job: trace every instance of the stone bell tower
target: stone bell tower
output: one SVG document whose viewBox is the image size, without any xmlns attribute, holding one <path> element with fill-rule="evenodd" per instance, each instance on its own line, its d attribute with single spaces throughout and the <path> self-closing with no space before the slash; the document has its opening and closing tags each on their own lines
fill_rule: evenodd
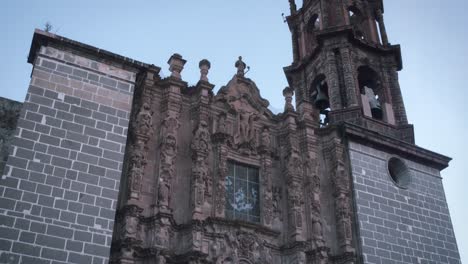
<svg viewBox="0 0 468 264">
<path fill-rule="evenodd" d="M 315 246 L 307 254 L 309 263 L 386 263 L 459 263 L 459 256 L 441 181 L 440 171 L 448 166 L 449 158 L 421 148 L 415 145 L 413 126 L 408 121 L 398 80 L 398 71 L 402 70 L 401 46 L 389 44 L 383 17 L 384 8 L 382 0 L 304 0 L 300 9 L 293 0 L 289 0 L 291 15 L 286 18 L 292 35 L 293 63 L 284 69 L 290 88 L 295 94 L 298 119 L 311 129 L 316 137 L 316 145 L 305 145 L 314 150 L 315 155 L 310 156 L 311 171 L 316 173 L 320 196 L 309 197 L 312 234 L 324 234 L 321 243 L 317 243 L 319 236 L 312 235 Z"/>
</svg>

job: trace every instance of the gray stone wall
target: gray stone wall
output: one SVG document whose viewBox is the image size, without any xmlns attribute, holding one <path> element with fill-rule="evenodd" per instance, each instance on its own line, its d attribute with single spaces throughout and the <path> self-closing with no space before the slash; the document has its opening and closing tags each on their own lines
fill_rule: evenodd
<svg viewBox="0 0 468 264">
<path fill-rule="evenodd" d="M 360 243 L 365 263 L 461 263 L 447 205 L 439 170 L 412 161 L 403 159 L 411 172 L 411 181 L 406 189 L 397 187 L 392 180 L 387 171 L 387 161 L 393 155 L 356 143 L 350 142 L 350 152 L 358 221 L 359 223 Z"/>
<path fill-rule="evenodd" d="M 11 143 L 16 127 L 17 121 L 22 107 L 22 103 L 0 97 L 0 175 L 3 175 L 3 171 L 8 157 L 9 151 L 9 147 Z"/>
<path fill-rule="evenodd" d="M 136 71 L 125 69 L 117 62 L 93 58 L 79 50 L 50 45 L 41 47 L 34 60 L 32 78 L 21 113 L 4 175 L 0 181 L 0 263 L 107 263 L 109 252 L 128 126 Z"/>
</svg>

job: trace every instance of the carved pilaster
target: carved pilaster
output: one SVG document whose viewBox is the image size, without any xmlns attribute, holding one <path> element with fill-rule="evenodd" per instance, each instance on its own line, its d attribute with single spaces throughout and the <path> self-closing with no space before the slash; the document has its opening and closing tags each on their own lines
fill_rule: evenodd
<svg viewBox="0 0 468 264">
<path fill-rule="evenodd" d="M 334 198 L 336 222 L 336 226 L 339 245 L 342 253 L 352 253 L 355 251 L 352 243 L 353 239 L 352 228 L 352 218 L 351 195 L 350 177 L 349 172 L 347 169 L 343 143 L 339 139 L 335 138 L 333 144 L 333 150 L 331 154 L 333 159 L 333 165 L 331 169 L 332 181 L 335 189 L 334 194 Z"/>
<path fill-rule="evenodd" d="M 141 247 L 143 242 L 141 235 L 140 216 L 143 210 L 135 205 L 127 205 L 121 209 L 118 217 L 120 229 L 119 232 L 120 233 L 119 246 L 120 253 L 117 259 L 117 263 L 131 264 L 135 263 L 134 257 L 134 253 Z"/>
<path fill-rule="evenodd" d="M 327 54 L 327 63 L 326 68 L 327 74 L 327 81 L 329 86 L 330 108 L 333 110 L 342 109 L 341 94 L 339 82 L 339 76 L 338 71 L 336 65 L 337 63 L 335 53 L 332 51 L 328 51 Z"/>
<path fill-rule="evenodd" d="M 390 82 L 390 91 L 392 98 L 392 104 L 395 116 L 395 118 L 397 125 L 404 125 L 408 124 L 408 121 L 405 108 L 402 94 L 399 83 L 397 67 L 388 67 L 387 71 L 388 71 Z"/>
<path fill-rule="evenodd" d="M 210 137 L 207 122 L 202 120 L 196 130 L 191 144 L 193 165 L 192 168 L 192 213 L 193 219 L 201 219 L 203 216 L 203 205 L 210 200 L 212 193 L 212 180 L 209 173 L 208 162 L 208 157 L 211 147 Z"/>
<path fill-rule="evenodd" d="M 382 44 L 385 46 L 389 45 L 389 42 L 385 26 L 384 22 L 383 13 L 381 9 L 378 9 L 376 12 L 376 18 L 378 22 L 379 26 L 379 29 L 381 37 Z"/>
<path fill-rule="evenodd" d="M 289 231 L 290 237 L 292 241 L 303 241 L 302 229 L 303 231 L 303 206 L 304 202 L 302 185 L 303 171 L 302 160 L 299 155 L 297 149 L 293 149 L 289 155 L 286 160 L 285 172 L 287 185 L 287 195 L 289 212 L 288 213 Z"/>
<path fill-rule="evenodd" d="M 131 124 L 132 131 L 130 132 L 131 142 L 128 162 L 127 165 L 127 199 L 131 201 L 139 201 L 141 194 L 141 188 L 142 180 L 147 162 L 147 144 L 154 132 L 153 129 L 153 113 L 152 108 L 153 96 L 151 87 L 154 83 L 153 79 L 155 77 L 153 72 L 147 72 L 141 85 L 141 91 L 138 98 L 139 102 L 136 103 L 137 113 Z"/>
<path fill-rule="evenodd" d="M 262 212 L 263 216 L 262 218 L 264 226 L 271 226 L 273 218 L 273 203 L 272 180 L 272 164 L 270 151 L 271 147 L 271 143 L 269 130 L 266 126 L 261 133 L 261 167 L 262 191 L 263 203 Z"/>
<path fill-rule="evenodd" d="M 197 125 L 191 142 L 192 159 L 191 199 L 192 213 L 192 218 L 200 220 L 204 217 L 203 208 L 206 206 L 210 206 L 212 202 L 212 185 L 213 179 L 208 166 L 208 158 L 212 148 L 211 144 L 210 135 L 208 128 L 210 105 L 209 107 L 209 98 L 210 92 L 214 85 L 209 84 L 207 76 L 210 68 L 210 62 L 207 60 L 202 60 L 199 64 L 201 74 L 200 79 L 196 87 L 196 91 L 195 95 L 197 98 L 192 109 L 194 114 L 193 119 Z"/>
<path fill-rule="evenodd" d="M 163 99 L 162 110 L 164 118 L 162 122 L 159 137 L 160 156 L 159 171 L 159 177 L 157 195 L 157 205 L 159 211 L 169 212 L 171 211 L 170 207 L 171 197 L 173 194 L 172 183 L 176 175 L 175 163 L 178 149 L 178 144 L 177 140 L 178 136 L 178 130 L 180 126 L 179 118 L 181 110 L 181 88 L 187 85 L 181 79 L 181 72 L 185 63 L 181 56 L 175 53 L 168 62 L 170 65 L 171 77 L 168 78 L 164 84 L 165 88 L 163 95 Z"/>
<path fill-rule="evenodd" d="M 343 67 L 344 83 L 346 88 L 346 92 L 347 106 L 350 107 L 354 106 L 358 106 L 358 99 L 357 95 L 358 95 L 356 87 L 356 83 L 355 78 L 353 72 L 353 67 L 349 48 L 345 48 L 341 49 L 341 59 Z"/>
<path fill-rule="evenodd" d="M 227 161 L 228 149 L 227 145 L 226 145 L 224 140 L 217 143 L 216 150 L 216 160 L 217 166 L 216 166 L 218 170 L 216 176 L 216 181 L 215 185 L 216 190 L 215 203 L 215 217 L 225 217 L 226 192 L 226 179 L 228 171 Z"/>
</svg>

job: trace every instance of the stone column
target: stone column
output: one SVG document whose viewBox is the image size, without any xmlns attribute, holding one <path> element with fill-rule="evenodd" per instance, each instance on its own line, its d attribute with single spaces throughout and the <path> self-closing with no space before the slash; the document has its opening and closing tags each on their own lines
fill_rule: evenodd
<svg viewBox="0 0 468 264">
<path fill-rule="evenodd" d="M 287 187 L 288 223 L 288 227 L 289 239 L 291 242 L 302 241 L 304 240 L 303 231 L 304 226 L 303 209 L 304 202 L 303 183 L 303 162 L 299 150 L 299 143 L 297 138 L 296 113 L 292 112 L 287 112 L 286 120 L 284 121 L 287 128 L 286 135 L 286 152 L 285 152 L 283 172 Z"/>
<path fill-rule="evenodd" d="M 165 89 L 163 97 L 162 114 L 164 118 L 160 127 L 160 152 L 159 175 L 157 197 L 157 206 L 158 210 L 167 213 L 172 211 L 170 208 L 171 196 L 173 195 L 172 182 L 175 177 L 176 171 L 175 162 L 177 154 L 177 144 L 178 130 L 180 126 L 179 117 L 181 109 L 181 89 L 187 85 L 183 82 L 180 74 L 186 61 L 181 58 L 183 57 L 175 53 L 168 62 L 170 66 L 171 76 L 164 81 Z"/>
<path fill-rule="evenodd" d="M 129 158 L 127 162 L 127 171 L 123 173 L 126 175 L 126 187 L 124 198 L 120 200 L 121 205 L 117 219 L 116 225 L 121 227 L 119 230 L 120 255 L 118 258 L 119 263 L 131 264 L 135 263 L 134 254 L 136 247 L 143 243 L 143 239 L 140 233 L 140 216 L 144 210 L 141 199 L 142 183 L 145 176 L 145 170 L 147 163 L 148 142 L 153 134 L 153 114 L 152 110 L 154 77 L 159 73 L 149 70 L 145 74 L 138 98 L 139 102 L 134 104 L 138 111 L 131 123 L 130 139 L 129 152 Z M 114 240 L 118 239 L 114 237 Z"/>
<path fill-rule="evenodd" d="M 408 121 L 405 108 L 403 99 L 399 83 L 397 67 L 388 67 L 387 71 L 389 75 L 390 88 L 390 92 L 392 99 L 391 103 L 393 107 L 395 118 L 396 124 L 399 125 L 404 125 L 408 124 Z"/>
<path fill-rule="evenodd" d="M 350 50 L 349 48 L 344 48 L 340 51 L 343 68 L 343 76 L 346 89 L 347 108 L 348 107 L 358 106 L 358 95 L 356 86 L 355 75 L 353 68 L 351 57 Z"/>
<path fill-rule="evenodd" d="M 226 179 L 228 171 L 227 160 L 228 148 L 226 144 L 226 137 L 222 134 L 217 134 L 216 137 L 216 161 L 215 165 L 217 168 L 217 172 L 215 180 L 215 211 L 214 213 L 216 217 L 225 218 L 226 191 Z"/>
<path fill-rule="evenodd" d="M 204 213 L 204 207 L 210 207 L 212 203 L 212 175 L 209 175 L 208 158 L 212 148 L 208 126 L 209 122 L 209 113 L 210 109 L 209 104 L 209 95 L 214 86 L 208 82 L 207 74 L 210 68 L 210 62 L 207 60 L 202 60 L 199 64 L 201 74 L 200 79 L 196 87 L 196 95 L 198 98 L 193 109 L 195 115 L 193 118 L 197 125 L 194 134 L 191 145 L 192 157 L 192 169 L 191 192 L 192 218 L 200 220 L 208 216 L 208 215 Z"/>
<path fill-rule="evenodd" d="M 273 217 L 273 203 L 272 180 L 272 173 L 271 148 L 271 139 L 270 131 L 268 127 L 264 127 L 261 136 L 260 148 L 261 162 L 261 183 L 262 181 L 261 189 L 261 193 L 263 201 L 262 212 L 262 221 L 263 225 L 270 227 L 272 223 Z"/>
<path fill-rule="evenodd" d="M 332 181 L 335 189 L 334 191 L 335 205 L 336 227 L 339 245 L 341 253 L 344 254 L 354 253 L 355 250 L 352 244 L 353 239 L 352 226 L 351 190 L 349 170 L 346 164 L 346 162 L 343 144 L 339 138 L 334 138 L 332 154 L 333 164 L 331 169 Z"/>
<path fill-rule="evenodd" d="M 384 22 L 383 13 L 381 9 L 378 9 L 376 12 L 376 18 L 379 25 L 379 27 L 382 43 L 384 46 L 388 46 L 389 44 L 389 42 L 385 26 Z"/>
<path fill-rule="evenodd" d="M 337 64 L 335 54 L 332 50 L 328 50 L 326 54 L 327 54 L 326 71 L 327 82 L 329 87 L 329 93 L 330 107 L 332 111 L 337 110 L 342 108 L 341 96 L 340 91 L 339 78 L 338 71 L 336 67 Z"/>
</svg>

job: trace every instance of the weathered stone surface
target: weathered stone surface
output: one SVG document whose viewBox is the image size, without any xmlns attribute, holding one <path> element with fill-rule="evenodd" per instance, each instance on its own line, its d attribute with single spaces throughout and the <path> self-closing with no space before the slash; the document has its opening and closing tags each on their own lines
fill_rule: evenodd
<svg viewBox="0 0 468 264">
<path fill-rule="evenodd" d="M 292 14 L 286 19 L 292 32 L 294 63 L 284 69 L 290 85 L 282 91 L 285 101 L 284 112 L 275 116 L 268 108 L 269 102 L 262 98 L 255 83 L 244 75 L 249 68 L 240 56 L 234 64 L 234 77 L 214 95 L 208 76 L 211 62 L 203 60 L 199 63 L 200 81 L 191 88 L 181 77 L 186 62 L 180 54 L 173 54 L 168 61 L 170 77 L 162 79 L 159 75 L 160 68 L 142 63 L 45 32 L 36 31 L 29 60 L 34 65 L 31 83 L 14 135 L 6 170 L 0 182 L 0 251 L 0 261 L 50 263 L 62 262 L 75 263 L 214 263 L 335 264 L 368 263 L 460 263 L 459 257 L 440 178 L 440 171 L 448 166 L 449 158 L 414 146 L 413 126 L 408 123 L 396 72 L 401 69 L 400 47 L 389 45 L 383 22 L 381 1 L 305 1 L 301 10 L 290 0 Z M 386 160 L 393 155 L 404 157 L 404 162 L 388 171 L 401 175 L 401 164 L 408 164 L 411 174 L 396 186 L 387 174 Z M 377 33 L 376 19 L 379 23 L 382 43 Z"/>
<path fill-rule="evenodd" d="M 0 173 L 2 176 L 9 153 L 11 142 L 13 138 L 13 135 L 16 129 L 17 123 L 20 113 L 22 107 L 22 103 L 3 98 L 0 97 Z M 33 135 L 30 139 L 35 139 Z"/>
</svg>

